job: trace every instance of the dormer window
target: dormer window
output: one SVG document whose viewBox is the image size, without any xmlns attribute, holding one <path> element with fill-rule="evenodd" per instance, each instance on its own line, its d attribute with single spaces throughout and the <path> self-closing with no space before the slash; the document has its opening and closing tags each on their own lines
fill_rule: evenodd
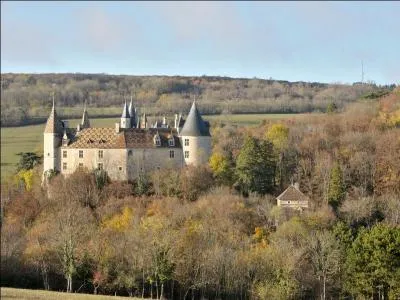
<svg viewBox="0 0 400 300">
<path fill-rule="evenodd" d="M 161 140 L 159 135 L 157 133 L 154 137 L 154 144 L 157 146 L 161 146 Z"/>
<path fill-rule="evenodd" d="M 175 142 L 173 137 L 171 137 L 170 139 L 169 137 L 168 144 L 171 148 L 172 147 L 175 146 Z"/>
</svg>

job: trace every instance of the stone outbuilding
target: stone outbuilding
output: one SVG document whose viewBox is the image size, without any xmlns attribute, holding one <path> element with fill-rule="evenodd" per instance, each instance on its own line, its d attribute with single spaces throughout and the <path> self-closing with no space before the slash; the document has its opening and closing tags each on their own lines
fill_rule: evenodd
<svg viewBox="0 0 400 300">
<path fill-rule="evenodd" d="M 309 198 L 300 191 L 298 183 L 290 185 L 283 193 L 282 193 L 276 198 L 277 200 L 277 205 L 281 207 L 286 207 L 301 210 L 309 208 Z"/>
</svg>

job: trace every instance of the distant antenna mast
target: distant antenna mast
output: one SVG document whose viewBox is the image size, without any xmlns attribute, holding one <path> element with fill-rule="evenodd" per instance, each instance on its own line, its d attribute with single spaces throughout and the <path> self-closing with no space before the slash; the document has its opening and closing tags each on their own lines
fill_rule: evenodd
<svg viewBox="0 0 400 300">
<path fill-rule="evenodd" d="M 361 61 L 361 68 L 362 66 L 361 75 L 361 83 L 364 83 L 364 70 L 363 61 Z"/>
</svg>

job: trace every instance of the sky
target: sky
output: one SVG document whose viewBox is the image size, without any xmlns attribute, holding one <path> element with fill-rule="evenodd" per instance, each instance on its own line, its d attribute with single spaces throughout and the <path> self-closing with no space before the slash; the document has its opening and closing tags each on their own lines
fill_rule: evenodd
<svg viewBox="0 0 400 300">
<path fill-rule="evenodd" d="M 142 75 L 225 76 L 330 83 L 350 83 L 361 81 L 361 61 L 364 65 L 364 80 L 384 84 L 400 84 L 400 2 L 355 2 L 239 2 L 207 2 L 103 1 L 96 2 L 64 1 L 25 2 L 21 1 L 1 1 L 1 72 L 46 73 L 64 73 L 68 72 Z"/>
</svg>

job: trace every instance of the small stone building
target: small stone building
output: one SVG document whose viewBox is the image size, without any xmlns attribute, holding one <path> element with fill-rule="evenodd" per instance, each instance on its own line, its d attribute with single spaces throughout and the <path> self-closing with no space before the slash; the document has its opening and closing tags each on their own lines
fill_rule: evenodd
<svg viewBox="0 0 400 300">
<path fill-rule="evenodd" d="M 309 198 L 300 191 L 298 183 L 290 185 L 283 193 L 282 193 L 276 198 L 277 200 L 277 205 L 281 207 L 286 207 L 301 210 L 305 209 L 309 207 Z"/>
</svg>

